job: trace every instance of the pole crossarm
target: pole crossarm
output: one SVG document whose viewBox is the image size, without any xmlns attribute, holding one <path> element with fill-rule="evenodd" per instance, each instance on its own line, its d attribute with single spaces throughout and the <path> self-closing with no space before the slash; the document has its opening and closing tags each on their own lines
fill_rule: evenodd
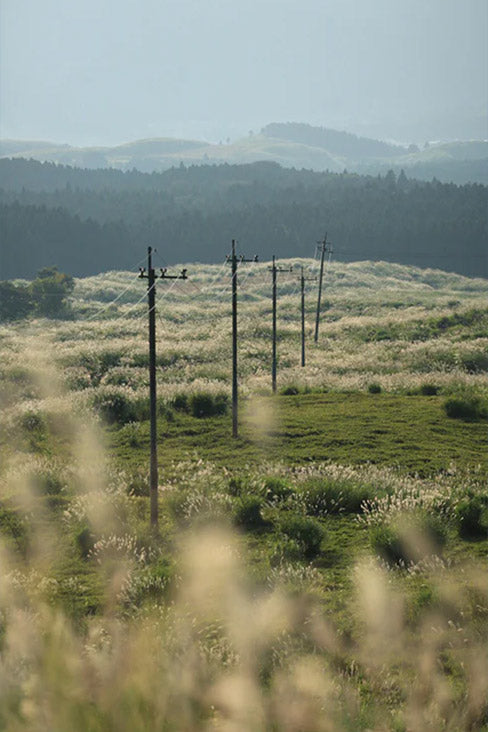
<svg viewBox="0 0 488 732">
<path fill-rule="evenodd" d="M 186 268 L 182 269 L 180 273 L 175 275 L 169 274 L 167 272 L 167 268 L 160 268 L 160 274 L 158 275 L 154 269 L 152 275 L 154 279 L 169 279 L 174 280 L 179 279 L 186 280 L 188 279 L 187 272 Z M 140 267 L 139 270 L 140 271 L 139 278 L 148 278 L 149 280 L 150 275 L 146 272 L 146 268 Z"/>
</svg>

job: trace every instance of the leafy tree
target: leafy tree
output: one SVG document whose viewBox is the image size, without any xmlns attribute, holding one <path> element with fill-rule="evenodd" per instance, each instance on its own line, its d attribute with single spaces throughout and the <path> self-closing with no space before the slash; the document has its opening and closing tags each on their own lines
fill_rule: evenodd
<svg viewBox="0 0 488 732">
<path fill-rule="evenodd" d="M 0 281 L 0 321 L 11 321 L 24 318 L 32 312 L 34 305 L 29 287 L 15 285 L 11 282 L 7 281 Z"/>
<path fill-rule="evenodd" d="M 35 307 L 36 312 L 41 315 L 48 317 L 65 316 L 69 314 L 70 308 L 66 299 L 72 292 L 74 288 L 74 281 L 71 276 L 58 271 L 57 267 L 46 267 L 40 270 L 35 280 L 31 283 L 30 288 Z"/>
</svg>

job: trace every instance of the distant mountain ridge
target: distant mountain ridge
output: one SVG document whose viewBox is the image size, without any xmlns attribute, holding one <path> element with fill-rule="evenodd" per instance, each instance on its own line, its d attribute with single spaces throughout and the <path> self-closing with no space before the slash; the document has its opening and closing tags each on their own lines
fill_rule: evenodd
<svg viewBox="0 0 488 732">
<path fill-rule="evenodd" d="M 302 123 L 272 123 L 263 128 L 261 133 L 267 137 L 281 139 L 325 149 L 330 153 L 351 158 L 377 158 L 384 157 L 389 158 L 404 155 L 409 149 L 405 146 L 395 145 L 374 139 L 361 137 L 344 131 L 338 131 L 321 127 L 315 127 Z"/>
<path fill-rule="evenodd" d="M 148 173 L 164 171 L 180 165 L 243 164 L 264 161 L 275 161 L 284 167 L 322 171 L 340 172 L 344 170 L 375 175 L 384 174 L 391 168 L 398 174 L 402 168 L 411 176 L 423 180 L 438 179 L 443 182 L 454 182 L 458 184 L 473 182 L 488 184 L 488 141 L 481 140 L 426 144 L 421 151 L 416 145 L 403 146 L 322 127 L 316 127 L 301 123 L 271 123 L 263 128 L 261 132 L 236 141 L 216 144 L 203 141 L 172 138 L 159 138 L 138 140 L 111 147 L 74 147 L 50 142 L 5 140 L 0 142 L 0 157 L 16 157 L 92 169 L 109 167 L 126 171 L 134 169 Z"/>
</svg>

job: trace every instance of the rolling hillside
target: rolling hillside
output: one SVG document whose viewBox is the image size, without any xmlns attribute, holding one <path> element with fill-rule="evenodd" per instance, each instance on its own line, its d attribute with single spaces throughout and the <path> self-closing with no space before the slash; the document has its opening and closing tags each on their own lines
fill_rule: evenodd
<svg viewBox="0 0 488 732">
<path fill-rule="evenodd" d="M 143 172 L 162 171 L 178 165 L 227 164 L 239 164 L 260 161 L 274 161 L 286 167 L 305 168 L 310 170 L 340 172 L 344 170 L 373 174 L 386 173 L 390 168 L 399 173 L 403 167 L 414 177 L 425 180 L 435 177 L 442 181 L 459 183 L 476 182 L 488 183 L 488 141 L 468 141 L 428 144 L 421 150 L 415 145 L 399 145 L 357 136 L 349 133 L 296 123 L 274 123 L 266 126 L 259 133 L 231 142 L 209 143 L 204 141 L 167 138 L 139 140 L 112 147 L 90 147 L 80 148 L 52 143 L 7 140 L 0 142 L 0 157 L 19 157 L 80 167 L 95 168 L 112 167 L 123 170 L 136 169 Z"/>
</svg>

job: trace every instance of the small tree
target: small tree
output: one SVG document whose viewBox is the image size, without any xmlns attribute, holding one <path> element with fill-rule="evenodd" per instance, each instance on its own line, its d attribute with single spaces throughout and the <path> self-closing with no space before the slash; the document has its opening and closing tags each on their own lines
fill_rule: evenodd
<svg viewBox="0 0 488 732">
<path fill-rule="evenodd" d="M 27 317 L 33 310 L 33 303 L 31 293 L 29 288 L 25 286 L 17 286 L 9 281 L 0 281 L 0 321 L 10 321 Z"/>
<path fill-rule="evenodd" d="M 71 311 L 66 299 L 72 292 L 74 288 L 74 281 L 71 276 L 61 272 L 55 266 L 43 268 L 39 271 L 35 280 L 31 283 L 30 288 L 36 311 L 40 315 L 48 317 L 65 316 Z"/>
</svg>

